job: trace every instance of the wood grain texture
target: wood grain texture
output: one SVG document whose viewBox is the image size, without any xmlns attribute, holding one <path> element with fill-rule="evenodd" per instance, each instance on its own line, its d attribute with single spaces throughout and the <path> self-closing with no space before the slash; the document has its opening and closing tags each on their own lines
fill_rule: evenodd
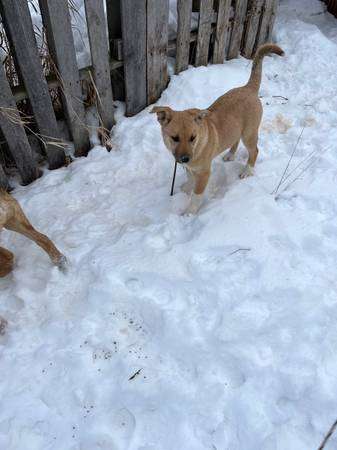
<svg viewBox="0 0 337 450">
<path fill-rule="evenodd" d="M 253 56 L 256 45 L 256 42 L 258 38 L 259 30 L 260 23 L 264 9 L 265 0 L 251 0 L 249 6 L 242 44 L 242 53 L 245 57 L 250 58 Z"/>
<path fill-rule="evenodd" d="M 177 0 L 177 12 L 178 18 L 177 29 L 176 48 L 176 52 L 175 73 L 177 74 L 184 70 L 188 68 L 189 61 L 190 45 L 191 27 L 192 5 L 192 0 Z"/>
<path fill-rule="evenodd" d="M 201 0 L 200 2 L 199 25 L 195 64 L 197 66 L 206 65 L 208 64 L 208 60 L 210 43 L 210 39 L 212 30 L 213 8 L 213 0 Z"/>
<path fill-rule="evenodd" d="M 167 61 L 168 35 L 169 5 L 169 0 L 147 0 L 147 96 L 148 104 L 154 103 L 160 96 L 162 92 L 166 87 L 168 82 Z"/>
<path fill-rule="evenodd" d="M 0 72 L 0 127 L 21 177 L 23 184 L 28 184 L 38 178 L 39 172 L 35 161 L 23 126 L 19 123 L 14 123 L 12 119 L 9 118 L 9 114 L 17 121 L 20 117 L 20 116 L 1 63 Z"/>
<path fill-rule="evenodd" d="M 248 3 L 248 0 L 236 0 L 235 5 L 235 9 L 232 30 L 229 45 L 227 58 L 230 59 L 238 57 L 240 53 L 241 44 L 243 33 Z"/>
<path fill-rule="evenodd" d="M 219 0 L 218 7 L 218 11 L 216 28 L 215 37 L 213 56 L 212 60 L 214 64 L 223 64 L 226 54 L 226 44 L 228 39 L 228 35 L 230 30 L 230 24 L 229 20 L 230 18 L 231 4 L 231 0 Z"/>
<path fill-rule="evenodd" d="M 69 10 L 67 0 L 39 0 L 42 19 L 46 32 L 49 50 L 58 71 L 60 81 L 62 84 L 62 98 L 65 109 L 68 126 L 74 143 L 76 156 L 85 156 L 88 152 L 90 147 L 88 131 L 86 127 L 85 118 L 85 113 L 78 69 L 77 64 Z"/>
<path fill-rule="evenodd" d="M 94 81 L 97 91 L 97 105 L 100 119 L 100 123 L 109 133 L 114 123 L 114 112 L 112 91 L 109 61 L 109 52 L 108 41 L 106 33 L 105 13 L 104 11 L 103 0 L 85 0 L 85 7 L 90 47 Z"/>
<path fill-rule="evenodd" d="M 14 54 L 17 70 L 18 70 L 26 88 L 37 126 L 40 134 L 45 143 L 45 148 L 50 169 L 55 169 L 65 165 L 65 155 L 63 150 L 59 146 L 53 145 L 53 141 L 60 141 L 54 110 L 46 81 L 43 72 L 41 62 L 38 52 L 27 0 L 0 0 L 0 9 L 7 35 L 11 43 L 11 48 Z"/>
<path fill-rule="evenodd" d="M 147 4 L 146 0 L 121 0 L 122 26 L 123 49 L 125 84 L 126 110 L 126 115 L 129 116 L 135 115 L 147 106 L 147 79 L 146 56 L 146 42 L 147 44 L 146 33 L 147 24 L 146 22 Z"/>
<path fill-rule="evenodd" d="M 265 3 L 260 24 L 257 41 L 256 40 L 255 50 L 261 45 L 272 40 L 272 33 L 279 1 L 277 0 L 266 0 Z"/>
</svg>

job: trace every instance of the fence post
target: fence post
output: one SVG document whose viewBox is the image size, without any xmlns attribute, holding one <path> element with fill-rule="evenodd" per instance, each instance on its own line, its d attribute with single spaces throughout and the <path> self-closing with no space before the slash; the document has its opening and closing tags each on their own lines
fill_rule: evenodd
<svg viewBox="0 0 337 450">
<path fill-rule="evenodd" d="M 72 31 L 70 14 L 67 0 L 39 0 L 40 7 L 42 18 L 46 31 L 49 50 L 56 66 L 62 87 L 62 97 L 66 112 L 67 121 L 74 144 L 76 156 L 85 156 L 90 148 L 89 137 L 85 122 L 85 112 L 83 103 L 82 92 L 76 59 L 76 55 Z"/>
<path fill-rule="evenodd" d="M 6 190 L 10 187 L 8 179 L 5 173 L 1 164 L 0 162 L 0 189 L 2 189 Z"/>
<path fill-rule="evenodd" d="M 260 22 L 260 27 L 256 44 L 255 50 L 261 45 L 265 43 L 270 41 L 272 37 L 272 32 L 278 5 L 278 0 L 266 0 L 262 14 L 263 14 L 262 19 Z"/>
<path fill-rule="evenodd" d="M 138 113 L 147 106 L 147 85 L 146 50 L 146 26 L 146 15 L 147 11 L 146 6 L 146 0 L 121 0 L 122 24 L 123 46 L 124 71 L 125 77 L 126 105 L 126 115 L 131 116 Z"/>
<path fill-rule="evenodd" d="M 234 18 L 231 36 L 229 45 L 228 54 L 228 59 L 236 58 L 239 55 L 241 46 L 242 36 L 246 15 L 248 0 L 237 0 L 235 9 Z"/>
<path fill-rule="evenodd" d="M 168 31 L 169 9 L 169 0 L 147 0 L 147 96 L 148 104 L 154 103 L 160 96 L 162 92 L 166 87 L 168 82 L 167 63 Z"/>
<path fill-rule="evenodd" d="M 190 43 L 191 26 L 192 6 L 192 0 L 177 0 L 177 10 L 178 20 L 177 29 L 176 52 L 176 56 L 175 73 L 177 74 L 184 70 L 188 68 L 189 61 Z"/>
<path fill-rule="evenodd" d="M 39 132 L 44 143 L 50 170 L 62 167 L 65 163 L 65 155 L 63 149 L 56 145 L 53 145 L 53 141 L 60 141 L 60 137 L 54 112 L 46 80 L 43 74 L 42 66 L 37 47 L 31 18 L 27 1 L 25 0 L 0 0 L 0 8 L 2 17 L 7 35 L 10 40 L 15 59 L 16 65 L 27 91 Z"/>
<path fill-rule="evenodd" d="M 242 44 L 242 53 L 245 57 L 250 58 L 252 57 L 255 49 L 255 45 L 258 34 L 261 15 L 263 12 L 265 0 L 253 0 L 249 6 L 248 15 L 245 27 L 244 34 L 244 38 Z"/>
<path fill-rule="evenodd" d="M 196 66 L 207 65 L 208 63 L 208 59 L 211 33 L 212 29 L 213 9 L 213 0 L 200 0 L 200 5 L 199 22 L 197 44 L 195 64 Z"/>
<path fill-rule="evenodd" d="M 92 64 L 94 72 L 94 80 L 97 91 L 97 106 L 101 125 L 107 130 L 104 134 L 109 133 L 114 123 L 114 111 L 110 72 L 109 57 L 108 41 L 106 33 L 105 14 L 102 0 L 85 0 L 85 7 L 88 31 L 90 45 Z"/>
<path fill-rule="evenodd" d="M 0 67 L 0 127 L 20 174 L 23 184 L 28 184 L 36 179 L 39 175 L 39 171 L 35 162 L 33 156 L 24 128 L 20 120 L 20 115 L 18 110 L 6 77 L 4 71 L 3 67 Z"/>
<path fill-rule="evenodd" d="M 229 27 L 229 22 L 231 6 L 231 0 L 219 0 L 218 5 L 218 9 L 216 29 L 214 47 L 213 54 L 213 58 L 212 62 L 215 64 L 223 64 L 225 57 L 225 52 L 228 35 Z"/>
</svg>

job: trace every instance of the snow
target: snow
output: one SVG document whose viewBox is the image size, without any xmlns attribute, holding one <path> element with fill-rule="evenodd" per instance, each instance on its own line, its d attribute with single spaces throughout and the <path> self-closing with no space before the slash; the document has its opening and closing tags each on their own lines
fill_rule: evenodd
<svg viewBox="0 0 337 450">
<path fill-rule="evenodd" d="M 0 243 L 14 252 L 18 263 L 12 275 L 0 281 L 0 313 L 9 323 L 6 335 L 0 337 L 0 448 L 8 450 L 243 450 L 304 450 L 317 448 L 336 417 L 337 367 L 337 297 L 336 274 L 337 242 L 337 157 L 335 152 L 337 109 L 337 22 L 325 12 L 322 3 L 314 0 L 282 1 L 274 35 L 287 56 L 266 58 L 261 92 L 265 112 L 259 142 L 260 152 L 255 176 L 242 181 L 237 178 L 247 156 L 241 146 L 238 160 L 225 164 L 217 158 L 204 205 L 196 217 L 179 216 L 188 198 L 177 188 L 186 178 L 179 168 L 175 196 L 168 197 L 174 161 L 162 142 L 159 125 L 149 108 L 131 119 L 123 117 L 123 105 L 119 103 L 114 137 L 117 148 L 110 153 L 98 146 L 85 158 L 78 159 L 68 167 L 48 173 L 28 187 L 17 187 L 14 193 L 36 227 L 47 233 L 72 262 L 66 275 L 51 267 L 47 256 L 25 238 L 3 230 Z M 227 89 L 246 83 L 251 64 L 243 58 L 220 65 L 191 69 L 173 77 L 158 103 L 179 109 L 193 107 L 205 108 Z M 280 187 L 277 197 L 272 196 L 302 130 L 304 130 L 288 172 L 309 156 L 310 167 L 293 183 L 302 166 Z M 325 450 L 333 450 L 337 444 L 337 436 L 332 437 Z"/>
</svg>

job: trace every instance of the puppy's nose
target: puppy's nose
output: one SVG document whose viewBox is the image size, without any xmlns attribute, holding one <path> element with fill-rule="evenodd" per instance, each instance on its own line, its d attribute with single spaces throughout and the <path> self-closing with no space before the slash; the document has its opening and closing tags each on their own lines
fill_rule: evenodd
<svg viewBox="0 0 337 450">
<path fill-rule="evenodd" d="M 182 163 L 188 163 L 190 159 L 188 155 L 184 155 L 180 157 L 179 162 Z"/>
</svg>

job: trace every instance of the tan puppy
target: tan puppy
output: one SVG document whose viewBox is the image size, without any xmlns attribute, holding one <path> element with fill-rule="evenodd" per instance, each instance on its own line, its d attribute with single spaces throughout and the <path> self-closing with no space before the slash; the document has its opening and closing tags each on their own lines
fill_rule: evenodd
<svg viewBox="0 0 337 450">
<path fill-rule="evenodd" d="M 11 195 L 0 189 L 0 232 L 3 227 L 9 230 L 17 232 L 24 235 L 35 242 L 48 254 L 52 262 L 60 268 L 65 269 L 66 259 L 58 250 L 48 237 L 35 230 L 26 217 L 19 204 Z M 0 247 L 0 277 L 4 277 L 12 271 L 14 260 L 14 255 L 9 251 L 4 248 Z M 0 325 L 0 332 L 1 330 L 1 323 Z"/>
<path fill-rule="evenodd" d="M 276 45 L 270 44 L 265 44 L 258 49 L 254 58 L 250 79 L 246 85 L 229 91 L 218 99 L 206 110 L 192 109 L 181 111 L 175 111 L 168 107 L 155 106 L 151 112 L 156 114 L 161 127 L 163 137 L 165 144 L 177 161 L 186 167 L 189 180 L 183 187 L 184 192 L 192 192 L 190 203 L 185 213 L 195 214 L 201 206 L 203 194 L 208 182 L 213 158 L 225 150 L 230 148 L 230 152 L 224 157 L 225 162 L 233 160 L 241 139 L 248 150 L 249 156 L 247 164 L 240 176 L 242 178 L 252 175 L 258 152 L 257 144 L 258 138 L 258 131 L 262 116 L 262 106 L 258 96 L 262 73 L 262 61 L 264 56 L 270 53 L 275 53 L 283 57 L 284 51 Z"/>
</svg>

